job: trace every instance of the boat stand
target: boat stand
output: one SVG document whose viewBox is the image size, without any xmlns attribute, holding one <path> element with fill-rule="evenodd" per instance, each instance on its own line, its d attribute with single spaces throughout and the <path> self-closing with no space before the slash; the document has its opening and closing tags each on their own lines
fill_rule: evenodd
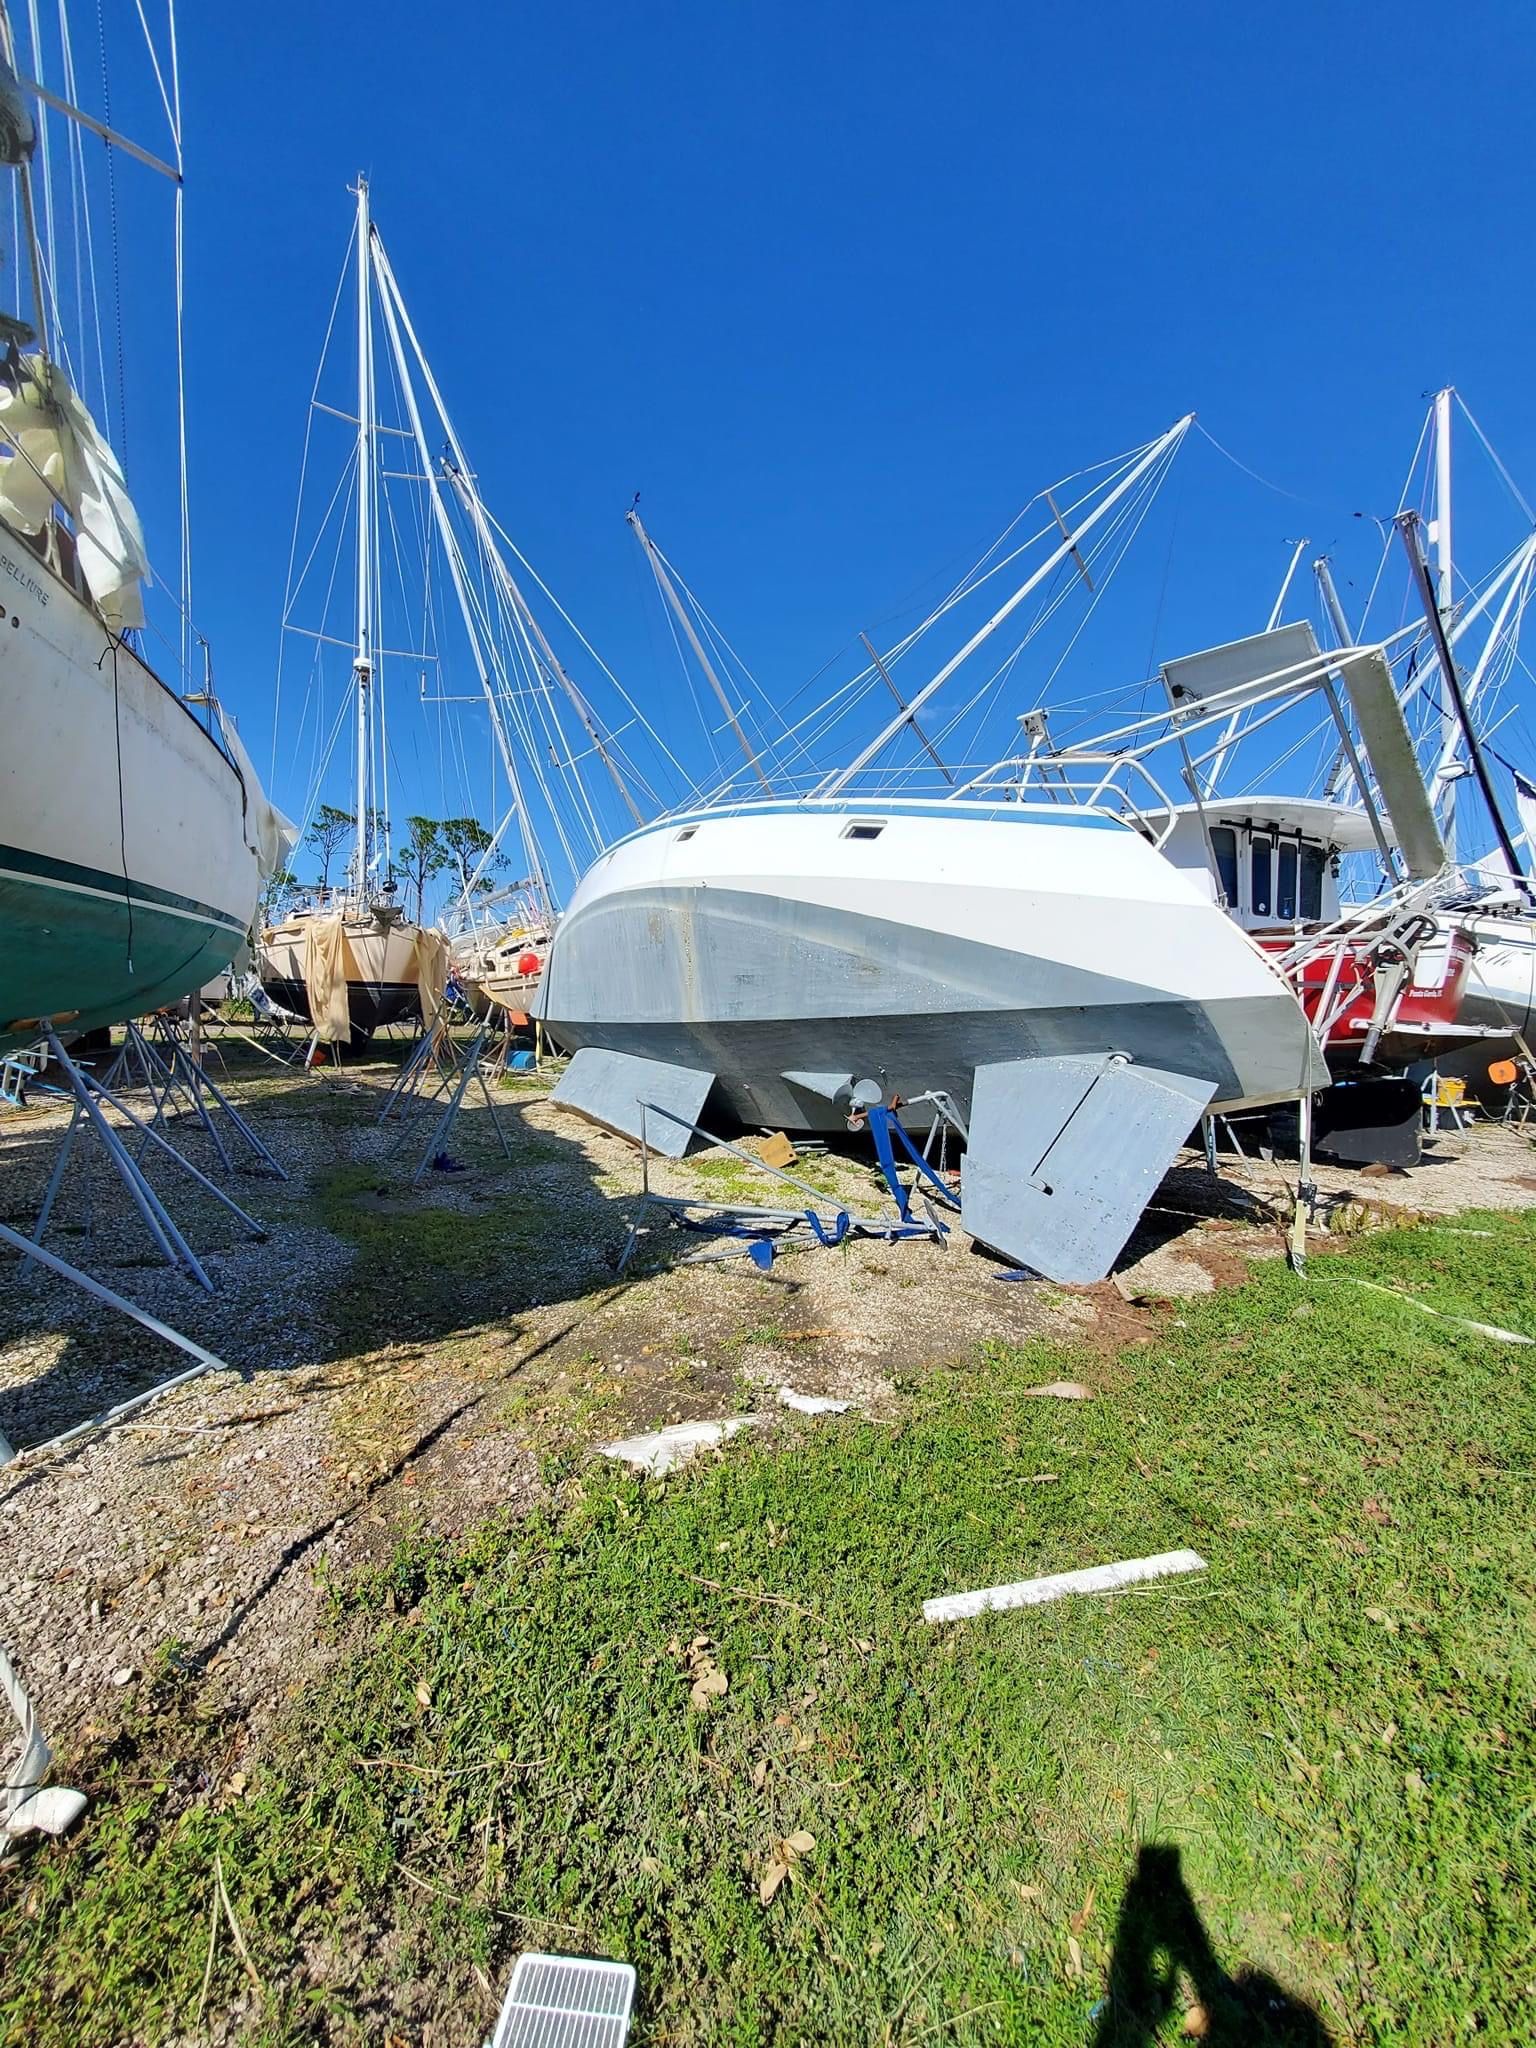
<svg viewBox="0 0 1536 2048">
<path fill-rule="evenodd" d="M 944 1245 L 949 1229 L 923 1194 L 925 1221 L 911 1216 L 911 1193 L 897 1179 L 891 1141 L 894 1134 L 915 1166 L 948 1206 L 959 1206 L 919 1153 L 894 1112 L 881 1109 L 873 1131 L 879 1162 L 898 1212 L 896 1219 L 858 1217 L 839 1207 L 830 1218 L 819 1213 L 825 1194 L 659 1104 L 640 1101 L 639 1106 L 642 1173 L 641 1207 L 659 1209 L 673 1227 L 737 1241 L 686 1255 L 682 1263 L 708 1263 L 746 1255 L 762 1273 L 770 1271 L 778 1251 L 836 1247 L 850 1237 L 895 1241 L 920 1237 Z M 648 1118 L 654 1114 L 811 1199 L 797 1208 L 711 1202 L 706 1198 L 671 1197 L 655 1193 L 650 1187 Z M 616 1269 L 622 1275 L 634 1254 L 644 1226 L 639 1219 L 632 1223 Z"/>
<path fill-rule="evenodd" d="M 418 1187 L 434 1159 L 440 1156 L 472 1082 L 478 1085 L 504 1158 L 511 1158 L 510 1149 L 481 1062 L 492 1027 L 486 1022 L 466 1047 L 458 1048 L 447 1033 L 428 1028 L 422 1032 L 404 1067 L 388 1092 L 377 1122 L 382 1125 L 392 1116 L 399 1116 L 402 1127 L 388 1153 L 393 1156 L 405 1142 L 413 1118 L 421 1108 L 446 1097 L 446 1102 L 408 1185 Z"/>
<path fill-rule="evenodd" d="M 163 1115 L 164 1097 L 156 1094 L 156 1122 L 146 1122 L 103 1080 L 78 1066 L 60 1042 L 50 1022 L 43 1024 L 43 1037 L 62 1082 L 60 1092 L 73 1097 L 74 1106 L 31 1238 L 20 1240 L 23 1273 L 37 1260 L 55 1267 L 62 1263 L 42 1256 L 41 1247 L 67 1170 L 81 1135 L 95 1138 L 122 1182 L 156 1248 L 173 1269 L 184 1272 L 208 1292 L 214 1292 L 213 1282 L 125 1141 L 125 1134 L 110 1121 L 105 1111 L 110 1107 L 142 1137 L 141 1157 L 153 1147 L 227 1209 L 254 1239 L 265 1239 L 266 1228 L 222 1190 L 155 1127 Z M 78 1278 L 72 1268 L 63 1277 Z"/>
<path fill-rule="evenodd" d="M 226 1361 L 32 1240 L 0 1222 L 0 1243 L 23 1253 L 25 1262 L 35 1261 L 102 1304 L 126 1316 L 193 1358 L 194 1365 L 43 1443 L 16 1450 L 0 1434 L 0 1466 L 53 1454 L 84 1436 L 114 1424 L 209 1371 L 231 1371 Z"/>
<path fill-rule="evenodd" d="M 193 1053 L 174 1019 L 157 1019 L 163 1051 L 155 1046 L 137 1022 L 128 1024 L 123 1046 L 102 1080 L 108 1088 L 133 1084 L 133 1076 L 147 1089 L 155 1107 L 150 1129 L 161 1129 L 168 1110 L 180 1105 L 196 1117 L 209 1138 L 226 1173 L 233 1170 L 229 1151 L 209 1105 L 222 1112 L 229 1128 L 256 1161 L 255 1168 L 286 1182 L 288 1176 L 279 1162 Z M 138 1152 L 141 1162 L 148 1148 L 147 1140 Z"/>
<path fill-rule="evenodd" d="M 1307 1230 L 1316 1210 L 1317 1190 L 1312 1174 L 1313 1098 L 1309 1093 L 1298 1097 L 1298 1161 L 1296 1193 L 1287 1256 L 1292 1269 L 1299 1274 L 1306 1273 L 1306 1244 Z"/>
</svg>

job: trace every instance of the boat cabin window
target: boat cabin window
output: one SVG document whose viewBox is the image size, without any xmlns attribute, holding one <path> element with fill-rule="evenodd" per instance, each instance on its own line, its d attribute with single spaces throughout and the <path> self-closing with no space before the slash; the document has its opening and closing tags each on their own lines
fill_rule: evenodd
<svg viewBox="0 0 1536 2048">
<path fill-rule="evenodd" d="M 1323 880 L 1326 856 L 1322 846 L 1303 842 L 1300 857 L 1300 917 L 1307 921 L 1320 921 L 1323 916 Z"/>
<path fill-rule="evenodd" d="M 1251 910 L 1254 915 L 1271 916 L 1272 894 L 1272 843 L 1270 839 L 1255 836 L 1252 842 L 1251 865 Z"/>
<path fill-rule="evenodd" d="M 1294 843 L 1282 840 L 1277 848 L 1276 914 L 1282 921 L 1295 921 L 1297 914 L 1298 846 Z"/>
<path fill-rule="evenodd" d="M 845 827 L 841 836 L 848 839 L 863 840 L 872 840 L 879 837 L 884 828 L 884 821 L 854 821 Z"/>
<path fill-rule="evenodd" d="M 696 834 L 697 826 L 689 826 L 679 831 L 675 836 L 678 843 L 684 842 L 691 839 Z"/>
<path fill-rule="evenodd" d="M 1211 848 L 1215 861 L 1220 891 L 1227 907 L 1235 909 L 1239 901 L 1239 880 L 1236 829 L 1226 826 L 1215 826 L 1210 831 Z"/>
</svg>

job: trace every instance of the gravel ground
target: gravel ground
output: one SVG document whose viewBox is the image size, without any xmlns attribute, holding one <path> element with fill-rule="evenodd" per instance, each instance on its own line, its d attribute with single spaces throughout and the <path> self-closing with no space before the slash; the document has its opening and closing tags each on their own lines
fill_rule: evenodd
<svg viewBox="0 0 1536 2048">
<path fill-rule="evenodd" d="M 503 1159 L 485 1107 L 465 1110 L 448 1143 L 467 1170 L 405 1187 L 431 1124 L 422 1116 L 396 1154 L 376 1118 L 400 1051 L 321 1077 L 276 1070 L 234 1044 L 227 1086 L 290 1175 L 285 1182 L 240 1171 L 227 1184 L 269 1233 L 254 1240 L 204 1193 L 152 1176 L 218 1284 L 211 1297 L 155 1261 L 141 1223 L 84 1156 L 70 1167 L 49 1244 L 217 1353 L 229 1364 L 64 1453 L 0 1470 L 0 1629 L 54 1739 L 111 1716 L 157 1660 L 173 1653 L 207 1673 L 211 1703 L 235 1709 L 254 1733 L 321 1656 L 319 1573 L 377 1556 L 406 1528 L 459 1532 L 498 1508 L 524 1509 L 593 1445 L 667 1422 L 744 1413 L 782 1385 L 888 1412 L 911 1377 L 986 1340 L 1075 1333 L 1109 1352 L 1147 1328 L 1145 1297 L 1197 1292 L 1241 1277 L 1248 1256 L 1280 1254 L 1287 1164 L 1224 1160 L 1217 1182 L 1189 1157 L 1169 1177 L 1111 1281 L 1086 1289 L 1000 1284 L 998 1266 L 954 1231 L 948 1245 L 871 1243 L 782 1257 L 765 1277 L 747 1262 L 676 1264 L 698 1241 L 653 1230 L 622 1277 L 615 1270 L 638 1206 L 639 1164 L 634 1148 L 550 1106 L 538 1085 L 496 1092 L 511 1159 Z M 22 1452 L 181 1368 L 180 1354 L 47 1275 L 23 1278 L 9 1259 L 0 1273 L 0 1431 Z M 1321 1193 L 1339 1215 L 1521 1207 L 1536 1203 L 1536 1162 L 1524 1133 L 1480 1127 L 1440 1139 L 1419 1169 L 1386 1179 L 1319 1167 Z M 55 1106 L 0 1120 L 0 1215 L 29 1230 L 65 1119 Z M 653 1167 L 658 1192 L 776 1200 L 772 1184 L 718 1156 Z M 879 1180 L 853 1156 L 809 1154 L 803 1170 L 857 1212 L 879 1211 Z M 208 1140 L 185 1120 L 178 1133 L 199 1166 L 213 1167 Z"/>
</svg>

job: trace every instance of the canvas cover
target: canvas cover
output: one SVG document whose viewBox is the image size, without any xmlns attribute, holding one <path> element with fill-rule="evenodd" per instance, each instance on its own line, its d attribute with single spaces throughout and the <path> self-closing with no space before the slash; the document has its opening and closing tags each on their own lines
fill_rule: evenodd
<svg viewBox="0 0 1536 2048">
<path fill-rule="evenodd" d="M 415 946 L 415 969 L 423 1024 L 428 1030 L 435 1029 L 442 1021 L 446 1006 L 446 987 L 449 971 L 450 950 L 447 938 L 440 932 L 423 928 L 417 931 Z"/>
<path fill-rule="evenodd" d="M 305 928 L 304 981 L 309 1011 L 317 1039 L 325 1045 L 350 1042 L 351 1026 L 347 987 L 349 956 L 343 920 L 338 917 L 308 919 Z"/>
<path fill-rule="evenodd" d="M 74 523 L 81 571 L 91 596 L 107 624 L 117 633 L 145 624 L 141 587 L 150 574 L 141 527 L 118 460 L 60 367 L 38 354 L 21 357 L 16 383 L 0 383 L 0 514 L 16 529 L 29 535 L 41 532 L 56 502 L 63 505 Z"/>
<path fill-rule="evenodd" d="M 245 792 L 245 842 L 257 856 L 259 871 L 263 878 L 280 873 L 299 837 L 298 829 L 266 796 L 258 774 L 230 718 L 215 699 L 215 707 L 225 748 L 240 774 Z"/>
</svg>

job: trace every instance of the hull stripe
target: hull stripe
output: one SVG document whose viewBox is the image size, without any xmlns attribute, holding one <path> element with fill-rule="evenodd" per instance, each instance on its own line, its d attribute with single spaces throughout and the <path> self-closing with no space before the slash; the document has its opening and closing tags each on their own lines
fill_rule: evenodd
<svg viewBox="0 0 1536 2048">
<path fill-rule="evenodd" d="M 205 924 L 212 922 L 238 934 L 246 930 L 246 921 L 224 910 L 149 884 L 13 846 L 0 845 L 0 878 L 22 882 L 37 882 L 73 893 L 109 899 L 118 903 L 143 903 L 173 915 Z"/>
</svg>

